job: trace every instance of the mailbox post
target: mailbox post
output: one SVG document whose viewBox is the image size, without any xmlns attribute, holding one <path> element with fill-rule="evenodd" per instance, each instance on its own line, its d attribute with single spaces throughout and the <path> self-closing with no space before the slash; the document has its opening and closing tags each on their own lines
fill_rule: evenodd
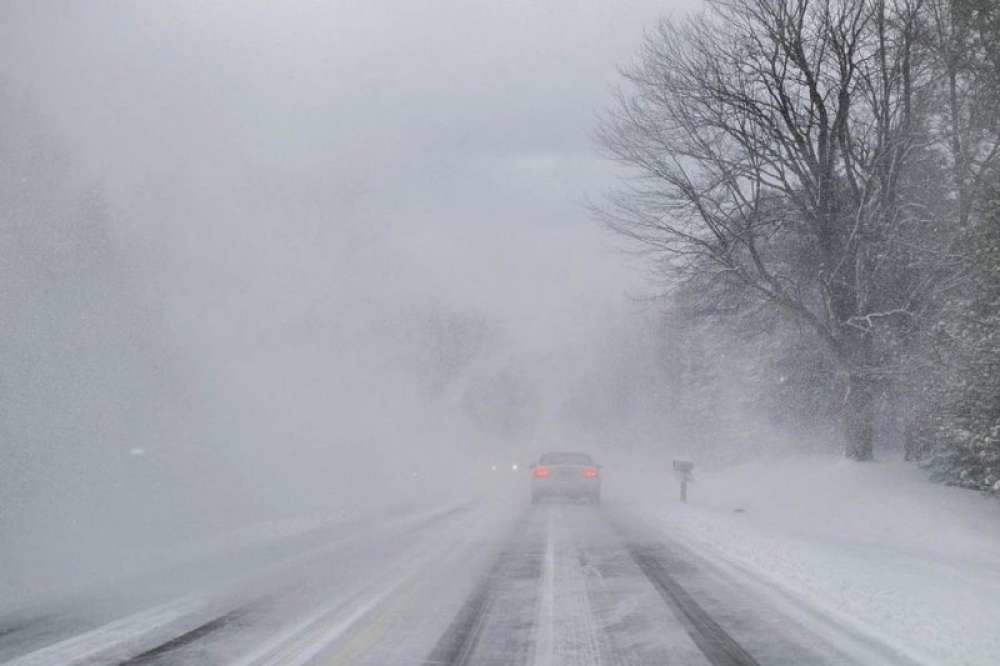
<svg viewBox="0 0 1000 666">
<path fill-rule="evenodd" d="M 673 468 L 680 481 L 680 498 L 682 502 L 687 502 L 687 487 L 688 483 L 693 481 L 693 473 L 694 463 L 690 461 L 678 460 L 673 460 Z"/>
</svg>

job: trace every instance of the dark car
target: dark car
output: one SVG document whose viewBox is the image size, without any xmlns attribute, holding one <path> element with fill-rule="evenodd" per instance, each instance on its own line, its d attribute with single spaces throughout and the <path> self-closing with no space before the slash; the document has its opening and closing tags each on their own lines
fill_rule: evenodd
<svg viewBox="0 0 1000 666">
<path fill-rule="evenodd" d="M 595 463 L 589 455 L 583 453 L 561 452 L 551 452 L 541 456 L 537 464 L 531 466 L 533 470 L 531 485 L 532 502 L 536 503 L 545 498 L 554 497 L 586 501 L 597 504 L 600 500 L 601 488 L 601 466 Z"/>
</svg>

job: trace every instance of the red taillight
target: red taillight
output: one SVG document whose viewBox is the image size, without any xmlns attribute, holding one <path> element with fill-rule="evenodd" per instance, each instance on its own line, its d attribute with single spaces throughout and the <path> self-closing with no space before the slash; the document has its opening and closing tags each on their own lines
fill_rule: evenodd
<svg viewBox="0 0 1000 666">
<path fill-rule="evenodd" d="M 584 468 L 583 473 L 583 477 L 590 479 L 594 479 L 598 478 L 598 469 L 593 467 L 587 467 L 589 468 Z"/>
<path fill-rule="evenodd" d="M 534 471 L 534 478 L 547 478 L 551 476 L 551 470 L 545 467 L 537 467 Z"/>
</svg>

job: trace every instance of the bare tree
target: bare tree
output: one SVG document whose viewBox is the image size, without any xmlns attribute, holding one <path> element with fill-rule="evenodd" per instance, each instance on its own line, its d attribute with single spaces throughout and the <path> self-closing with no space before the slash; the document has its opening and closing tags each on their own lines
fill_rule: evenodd
<svg viewBox="0 0 1000 666">
<path fill-rule="evenodd" d="M 599 212 L 607 224 L 653 254 L 662 270 L 681 281 L 693 279 L 743 290 L 812 328 L 838 359 L 845 386 L 843 411 L 848 455 L 862 461 L 873 456 L 875 368 L 874 345 L 878 330 L 913 318 L 927 293 L 939 287 L 951 266 L 942 264 L 902 282 L 887 276 L 895 248 L 908 245 L 913 228 L 927 222 L 926 215 L 904 192 L 915 155 L 925 148 L 918 126 L 925 116 L 923 102 L 934 77 L 915 46 L 923 0 L 714 0 L 707 13 L 680 23 L 665 21 L 646 39 L 638 63 L 622 72 L 629 83 L 599 129 L 599 138 L 611 155 L 631 169 L 631 176 Z"/>
</svg>

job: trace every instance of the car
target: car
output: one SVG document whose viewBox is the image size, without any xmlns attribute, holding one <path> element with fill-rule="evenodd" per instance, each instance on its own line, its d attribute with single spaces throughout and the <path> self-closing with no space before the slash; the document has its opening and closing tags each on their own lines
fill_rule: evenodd
<svg viewBox="0 0 1000 666">
<path fill-rule="evenodd" d="M 590 455 L 584 453 L 566 452 L 550 452 L 542 455 L 536 464 L 532 464 L 531 493 L 532 504 L 547 498 L 558 498 L 587 501 L 595 504 L 600 502 L 601 492 L 601 465 L 596 464 Z"/>
</svg>

